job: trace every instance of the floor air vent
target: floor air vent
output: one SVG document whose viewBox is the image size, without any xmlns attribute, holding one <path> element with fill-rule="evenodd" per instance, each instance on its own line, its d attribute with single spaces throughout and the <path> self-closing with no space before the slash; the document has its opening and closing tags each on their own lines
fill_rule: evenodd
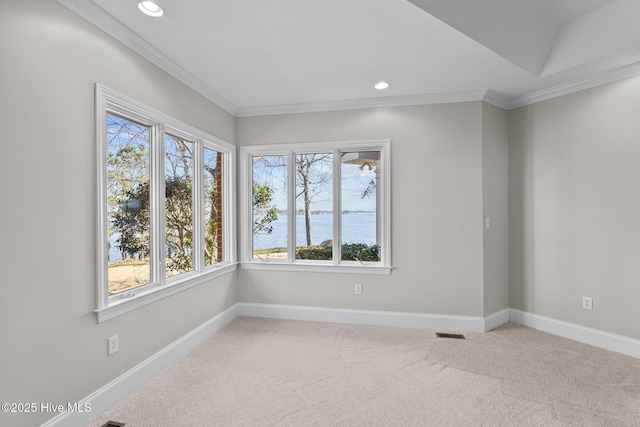
<svg viewBox="0 0 640 427">
<path fill-rule="evenodd" d="M 107 423 L 101 426 L 102 427 L 121 427 L 125 426 L 125 423 L 118 422 L 112 421 L 108 421 Z"/>
<path fill-rule="evenodd" d="M 464 335 L 460 334 L 450 333 L 444 333 L 436 332 L 436 336 L 440 338 L 444 338 L 461 339 L 465 339 Z"/>
</svg>

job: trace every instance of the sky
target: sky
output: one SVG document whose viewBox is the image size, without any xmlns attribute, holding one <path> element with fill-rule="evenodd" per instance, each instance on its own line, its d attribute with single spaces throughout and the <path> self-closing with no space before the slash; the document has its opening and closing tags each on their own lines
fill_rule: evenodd
<svg viewBox="0 0 640 427">
<path fill-rule="evenodd" d="M 361 169 L 359 165 L 342 164 L 342 183 L 341 187 L 342 201 L 342 210 L 361 211 L 375 211 L 376 207 L 375 190 L 371 195 L 362 197 L 370 182 L 375 180 L 375 169 L 371 170 L 366 166 Z M 254 178 L 259 184 L 267 185 L 274 190 L 273 202 L 279 210 L 286 210 L 286 168 L 281 163 L 286 159 L 282 156 L 265 156 L 262 161 L 254 164 Z M 332 178 L 319 188 L 316 188 L 315 195 L 312 201 L 312 210 L 332 211 Z M 329 174 L 331 170 L 331 163 L 325 164 L 316 164 L 312 174 Z M 301 201 L 297 204 L 302 207 Z M 268 162 L 270 166 L 264 166 Z M 302 190 L 297 188 L 297 192 Z"/>
</svg>

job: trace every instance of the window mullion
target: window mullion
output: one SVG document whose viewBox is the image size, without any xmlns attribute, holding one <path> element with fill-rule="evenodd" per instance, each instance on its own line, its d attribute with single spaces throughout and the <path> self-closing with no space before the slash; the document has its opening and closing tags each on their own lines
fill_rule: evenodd
<svg viewBox="0 0 640 427">
<path fill-rule="evenodd" d="M 288 235 L 287 244 L 288 250 L 288 262 L 291 263 L 295 261 L 296 243 L 296 186 L 295 188 L 296 180 L 296 170 L 295 163 L 296 159 L 294 151 L 288 151 L 287 168 L 287 186 L 288 196 L 287 209 L 288 225 L 287 223 Z"/>
<path fill-rule="evenodd" d="M 227 178 L 235 174 L 235 158 L 229 153 L 224 153 L 221 164 L 223 169 L 222 177 L 223 179 L 222 188 L 222 210 L 223 214 L 222 218 L 223 224 L 223 260 L 230 263 L 235 263 L 237 257 L 236 252 L 237 246 L 235 245 L 237 232 L 236 228 L 235 211 L 237 205 L 235 196 L 237 189 L 233 180 Z M 252 244 L 248 246 L 252 251 Z"/>
<path fill-rule="evenodd" d="M 333 195 L 333 250 L 332 252 L 333 264 L 339 264 L 341 260 L 341 251 L 342 245 L 341 238 L 342 234 L 341 213 L 342 209 L 341 190 L 341 155 L 340 150 L 336 148 L 333 152 L 333 189 L 332 187 Z"/>
<path fill-rule="evenodd" d="M 194 150 L 193 169 L 192 173 L 193 177 L 192 202 L 193 220 L 193 246 L 192 251 L 194 271 L 201 271 L 204 267 L 204 226 L 203 222 L 204 216 L 204 146 L 202 141 L 194 141 Z"/>
<path fill-rule="evenodd" d="M 252 161 L 253 157 L 251 152 L 242 153 L 241 160 L 241 169 L 240 182 L 242 194 L 242 198 L 240 204 L 242 218 L 240 230 L 241 234 L 240 246 L 241 254 L 241 261 L 247 261 L 252 260 L 254 248 L 253 249 L 254 241 L 252 230 L 253 218 L 252 191 L 254 179 L 253 174 Z M 228 199 L 224 198 L 223 203 Z M 225 167 L 227 161 L 225 158 Z"/>
<path fill-rule="evenodd" d="M 164 140 L 165 129 L 163 124 L 158 124 L 152 127 L 151 144 L 150 148 L 151 154 L 150 212 L 150 230 L 151 282 L 163 284 L 167 281 L 165 272 L 166 266 L 165 247 L 166 231 L 165 208 L 165 183 L 164 160 L 165 145 Z"/>
</svg>

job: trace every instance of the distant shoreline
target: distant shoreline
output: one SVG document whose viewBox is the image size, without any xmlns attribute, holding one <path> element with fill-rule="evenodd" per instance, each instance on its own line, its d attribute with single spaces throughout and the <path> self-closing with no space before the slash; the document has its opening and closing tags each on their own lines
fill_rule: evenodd
<svg viewBox="0 0 640 427">
<path fill-rule="evenodd" d="M 375 211 L 357 210 L 343 210 L 340 214 L 359 214 L 363 213 L 370 214 L 375 214 Z M 333 211 L 319 210 L 311 211 L 311 215 L 328 215 L 333 214 Z M 277 210 L 278 215 L 287 216 L 287 210 Z M 303 215 L 305 214 L 304 210 L 297 210 L 295 215 Z"/>
</svg>

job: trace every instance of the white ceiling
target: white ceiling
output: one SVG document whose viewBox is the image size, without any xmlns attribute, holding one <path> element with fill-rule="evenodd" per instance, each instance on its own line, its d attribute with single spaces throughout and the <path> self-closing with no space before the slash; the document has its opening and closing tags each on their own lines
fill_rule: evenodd
<svg viewBox="0 0 640 427">
<path fill-rule="evenodd" d="M 484 99 L 502 107 L 509 108 L 630 75 L 640 74 L 640 0 L 237 0 L 156 0 L 166 13 L 160 18 L 151 18 L 138 11 L 137 0 L 58 0 L 227 110 L 238 116 L 436 102 L 447 102 Z M 384 91 L 376 91 L 372 86 L 379 80 L 390 81 L 391 87 Z"/>
</svg>

